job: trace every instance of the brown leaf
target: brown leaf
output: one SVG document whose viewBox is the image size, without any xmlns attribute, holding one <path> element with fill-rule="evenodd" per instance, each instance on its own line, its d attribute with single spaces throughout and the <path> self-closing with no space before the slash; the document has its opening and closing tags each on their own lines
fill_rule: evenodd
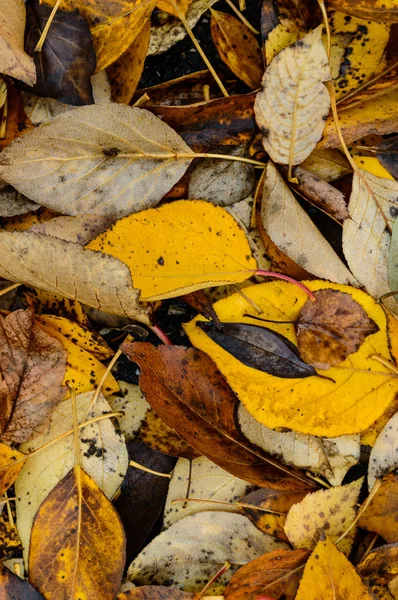
<svg viewBox="0 0 398 600">
<path fill-rule="evenodd" d="M 4 600 L 43 600 L 43 597 L 25 580 L 15 574 L 1 563 L 0 564 L 0 597 Z"/>
<path fill-rule="evenodd" d="M 150 448 L 164 453 L 164 454 L 192 459 L 198 456 L 198 453 L 170 427 L 157 415 L 155 411 L 151 408 L 146 414 L 139 430 L 139 438 Z"/>
<path fill-rule="evenodd" d="M 227 587 L 224 594 L 225 600 L 246 600 L 259 596 L 276 600 L 294 600 L 303 571 L 304 566 L 310 553 L 307 549 L 292 550 L 279 549 L 267 553 L 243 566 L 234 574 Z"/>
<path fill-rule="evenodd" d="M 105 495 L 95 483 L 80 467 L 76 466 L 60 482 L 44 500 L 35 516 L 31 536 L 29 558 L 29 577 L 32 584 L 47 598 L 96 598 L 96 600 L 112 600 L 119 589 L 125 563 L 125 552 L 126 542 L 122 525 L 116 511 Z"/>
<path fill-rule="evenodd" d="M 66 369 L 66 352 L 60 342 L 43 332 L 34 322 L 34 313 L 32 309 L 18 310 L 4 318 L 0 316 L 0 367 L 3 378 L 0 384 L 0 401 L 1 405 L 0 430 L 3 434 L 3 439 L 20 443 L 28 441 L 43 431 L 52 410 L 63 398 L 65 391 L 62 385 Z"/>
<path fill-rule="evenodd" d="M 382 478 L 381 485 L 379 489 L 359 519 L 359 526 L 369 531 L 376 532 L 385 539 L 388 543 L 398 542 L 398 506 L 397 502 L 398 486 L 398 475 L 394 473 L 390 473 Z"/>
<path fill-rule="evenodd" d="M 117 600 L 194 600 L 196 594 L 185 592 L 173 587 L 159 586 L 143 586 L 131 589 L 127 593 L 122 593 L 117 596 Z"/>
<path fill-rule="evenodd" d="M 139 364 L 141 370 L 140 385 L 148 401 L 160 417 L 196 450 L 232 474 L 256 485 L 272 487 L 272 479 L 280 479 L 284 474 L 293 475 L 293 471 L 286 468 L 264 454 L 258 454 L 253 452 L 236 429 L 235 420 L 236 397 L 212 361 L 204 353 L 194 349 L 172 346 L 155 347 L 147 343 L 123 344 L 124 352 L 130 359 Z"/>
<path fill-rule="evenodd" d="M 318 368 L 327 369 L 344 361 L 348 355 L 358 350 L 365 339 L 370 335 L 380 330 L 373 320 L 369 318 L 364 309 L 347 293 L 330 289 L 315 291 L 316 301 L 306 302 L 301 310 L 296 324 L 298 345 L 302 359 Z"/>
<path fill-rule="evenodd" d="M 34 63 L 31 57 L 26 54 L 23 49 L 23 44 L 26 16 L 26 12 L 24 0 L 14 0 L 10 4 L 9 0 L 0 0 L 0 72 L 23 81 L 29 85 L 33 85 L 36 80 L 36 71 Z"/>
<path fill-rule="evenodd" d="M 198 290 L 180 297 L 186 302 L 200 314 L 204 316 L 211 321 L 217 325 L 220 325 L 220 322 L 210 300 L 207 295 L 205 290 Z"/>
<path fill-rule="evenodd" d="M 203 86 L 208 85 L 211 99 L 219 97 L 220 91 L 213 77 L 209 71 L 205 69 L 174 79 L 152 86 L 138 89 L 132 99 L 132 104 L 140 98 L 146 93 L 149 97 L 151 106 L 157 105 L 174 106 L 179 106 L 204 101 L 204 95 Z"/>
<path fill-rule="evenodd" d="M 24 464 L 23 459 L 20 462 L 3 470 L 0 470 L 0 496 L 3 496 L 5 492 L 16 480 Z M 24 454 L 1 442 L 0 443 L 0 469 L 24 457 Z"/>
<path fill-rule="evenodd" d="M 358 573 L 379 600 L 389 600 L 397 597 L 396 594 L 391 595 L 389 591 L 389 584 L 398 578 L 398 544 L 383 545 L 379 547 L 367 554 L 357 567 Z"/>
<path fill-rule="evenodd" d="M 9 145 L 14 139 L 34 129 L 34 126 L 26 115 L 24 111 L 23 103 L 20 92 L 16 88 L 9 80 L 7 83 L 7 101 L 8 109 L 5 137 L 0 140 L 0 149 L 2 149 Z"/>
<path fill-rule="evenodd" d="M 329 0 L 328 4 L 334 9 L 341 11 L 349 15 L 353 15 L 365 19 L 390 23 L 394 23 L 398 22 L 398 8 L 395 0 Z"/>
</svg>

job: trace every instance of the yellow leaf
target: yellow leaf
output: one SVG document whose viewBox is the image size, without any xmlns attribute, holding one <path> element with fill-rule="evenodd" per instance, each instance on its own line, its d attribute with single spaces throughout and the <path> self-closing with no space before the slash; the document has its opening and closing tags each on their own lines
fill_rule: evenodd
<svg viewBox="0 0 398 600">
<path fill-rule="evenodd" d="M 310 290 L 333 289 L 349 293 L 378 325 L 379 331 L 367 338 L 357 352 L 350 354 L 344 362 L 326 371 L 317 372 L 333 379 L 336 383 L 315 377 L 300 379 L 287 379 L 275 377 L 244 365 L 212 341 L 195 323 L 197 319 L 184 326 L 192 343 L 211 357 L 252 416 L 259 422 L 272 429 L 285 428 L 318 436 L 334 437 L 346 434 L 357 433 L 366 429 L 386 410 L 398 390 L 398 379 L 389 374 L 383 366 L 369 357 L 376 353 L 390 361 L 386 330 L 386 317 L 380 306 L 366 293 L 351 287 L 322 281 L 305 282 Z M 283 282 L 272 282 L 245 288 L 245 294 L 263 310 L 261 318 L 294 322 L 307 299 L 305 293 L 292 284 Z M 216 303 L 214 307 L 221 321 L 231 321 L 258 325 L 262 323 L 243 316 L 253 310 L 248 302 L 237 293 Z M 297 345 L 294 325 L 263 323 L 269 328 L 280 333 Z"/>
<path fill-rule="evenodd" d="M 179 11 L 185 15 L 188 9 L 192 2 L 192 0 L 175 0 L 175 3 L 171 0 L 157 0 L 156 7 L 161 10 L 174 15 L 174 16 L 179 17 Z M 176 9 L 175 4 L 176 4 L 179 10 Z"/>
<path fill-rule="evenodd" d="M 390 22 L 394 23 L 398 22 L 398 7 L 397 0 L 328 0 L 331 7 L 336 8 L 348 14 L 357 16 L 374 21 Z"/>
<path fill-rule="evenodd" d="M 106 369 L 107 368 L 91 354 L 71 341 L 60 332 L 39 321 L 43 318 L 38 316 L 38 325 L 42 330 L 60 341 L 68 353 L 67 365 L 64 382 L 69 381 L 74 388 L 77 394 L 89 391 L 95 389 L 98 385 Z M 102 389 L 104 396 L 108 396 L 119 392 L 119 387 L 111 372 L 106 379 Z"/>
<path fill-rule="evenodd" d="M 393 177 L 390 174 L 380 162 L 378 158 L 374 157 L 369 157 L 357 155 L 353 155 L 353 159 L 357 166 L 361 169 L 368 172 L 377 177 L 392 180 L 390 181 L 395 181 Z"/>
<path fill-rule="evenodd" d="M 141 300 L 163 299 L 182 295 L 195 290 L 225 283 L 237 283 L 248 279 L 257 267 L 244 233 L 230 214 L 223 209 L 204 201 L 177 201 L 155 209 L 150 209 L 120 220 L 109 230 L 88 244 L 87 248 L 100 251 L 119 259 L 129 267 L 134 284 L 142 291 Z"/>
<path fill-rule="evenodd" d="M 0 472 L 0 496 L 4 496 L 5 491 L 15 482 L 24 464 L 22 460 L 15 465 L 1 471 Z M 1 442 L 0 443 L 0 468 L 10 464 L 24 457 L 24 454 Z"/>
<path fill-rule="evenodd" d="M 33 306 L 36 315 L 47 314 L 52 314 L 70 319 L 84 326 L 88 326 L 88 319 L 81 304 L 76 300 L 69 299 L 57 294 L 48 292 L 41 290 L 32 288 L 22 294 L 24 301 L 28 304 Z"/>
<path fill-rule="evenodd" d="M 303 34 L 298 25 L 294 20 L 289 19 L 285 19 L 276 26 L 268 35 L 265 45 L 265 52 L 266 64 L 269 65 L 274 57 L 285 48 L 294 43 L 303 36 Z"/>
<path fill-rule="evenodd" d="M 297 595 L 295 600 L 372 600 L 372 598 L 356 572 L 354 567 L 328 538 L 324 541 L 319 541 L 306 564 Z"/>
</svg>

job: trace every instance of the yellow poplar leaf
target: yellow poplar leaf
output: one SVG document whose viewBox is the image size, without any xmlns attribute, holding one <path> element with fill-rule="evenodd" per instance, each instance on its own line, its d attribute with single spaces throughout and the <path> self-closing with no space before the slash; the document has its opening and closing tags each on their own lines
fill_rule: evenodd
<svg viewBox="0 0 398 600">
<path fill-rule="evenodd" d="M 26 20 L 26 12 L 24 0 L 0 0 L 0 72 L 20 80 L 31 86 L 36 82 L 36 70 L 33 58 L 28 55 L 24 50 L 24 35 Z"/>
<path fill-rule="evenodd" d="M 372 597 L 356 572 L 354 567 L 328 538 L 324 541 L 319 541 L 307 562 L 304 571 L 295 600 L 372 600 Z"/>
<path fill-rule="evenodd" d="M 103 70 L 127 50 L 141 30 L 145 23 L 149 18 L 155 6 L 156 0 L 110 0 L 62 0 L 60 7 L 64 10 L 78 10 L 87 21 L 90 27 L 97 59 L 96 73 Z M 45 0 L 47 4 L 54 5 L 57 0 Z"/>
<path fill-rule="evenodd" d="M 323 83 L 331 78 L 329 65 L 325 49 L 322 42 L 322 25 L 279 53 L 266 69 L 262 83 L 262 90 L 257 94 L 254 107 L 256 120 L 263 134 L 263 146 L 273 161 L 283 164 L 299 164 L 308 157 L 322 136 L 330 105 L 329 93 Z"/>
<path fill-rule="evenodd" d="M 71 341 L 64 335 L 55 329 L 43 323 L 40 316 L 37 324 L 42 330 L 60 341 L 68 353 L 67 365 L 64 382 L 69 381 L 74 388 L 77 394 L 96 389 L 106 369 L 107 368 L 91 354 Z M 113 375 L 109 373 L 102 388 L 103 396 L 108 396 L 119 392 L 119 387 Z"/>
<path fill-rule="evenodd" d="M 174 2 L 171 0 L 156 0 L 156 7 L 161 10 L 171 14 L 179 18 L 179 12 L 180 10 L 182 14 L 186 15 L 188 9 L 192 2 L 192 0 L 175 0 Z M 176 4 L 179 10 L 178 11 L 175 6 Z"/>
<path fill-rule="evenodd" d="M 374 157 L 369 157 L 358 155 L 354 155 L 353 159 L 359 169 L 369 172 L 377 177 L 392 180 L 390 181 L 395 181 L 391 174 L 389 173 L 381 163 L 378 158 Z"/>
<path fill-rule="evenodd" d="M 357 433 L 366 429 L 388 408 L 398 390 L 398 379 L 393 377 L 383 366 L 370 358 L 374 353 L 391 360 L 388 345 L 385 314 L 381 307 L 366 293 L 352 287 L 321 281 L 305 282 L 309 290 L 332 289 L 349 293 L 353 298 L 378 325 L 379 331 L 366 339 L 357 352 L 350 354 L 344 362 L 326 371 L 318 370 L 319 373 L 333 379 L 336 383 L 313 376 L 301 379 L 288 379 L 276 377 L 244 365 L 214 342 L 195 324 L 199 316 L 184 327 L 193 345 L 207 353 L 214 361 L 250 414 L 258 421 L 271 429 L 284 428 L 318 436 L 335 437 L 342 435 Z M 245 288 L 245 293 L 262 311 L 261 318 L 281 321 L 295 321 L 307 298 L 305 293 L 292 284 L 278 281 Z M 233 295 L 214 304 L 214 308 L 221 321 L 262 325 L 261 321 L 251 319 L 243 315 L 253 310 L 246 300 L 238 294 Z M 294 325 L 269 323 L 265 326 L 283 335 L 297 345 Z"/>
<path fill-rule="evenodd" d="M 221 58 L 236 76 L 252 89 L 256 89 L 260 87 L 264 69 L 261 49 L 255 37 L 246 25 L 228 13 L 212 10 L 211 13 L 211 33 L 213 41 Z"/>
<path fill-rule="evenodd" d="M 324 530 L 332 541 L 336 542 L 349 527 L 355 518 L 359 494 L 363 482 L 363 478 L 344 486 L 340 486 L 308 494 L 302 501 L 292 506 L 287 515 L 285 526 L 285 532 L 290 542 L 294 548 L 304 548 L 313 549 L 319 538 L 320 531 Z M 342 539 L 338 546 L 344 554 L 349 554 L 355 533 L 354 527 L 351 536 L 348 535 Z"/>
<path fill-rule="evenodd" d="M 129 267 L 134 284 L 142 291 L 141 300 L 163 299 L 182 295 L 202 288 L 229 283 L 239 283 L 249 278 L 257 268 L 245 235 L 235 220 L 226 210 L 203 201 L 177 201 L 158 208 L 147 210 L 120 220 L 109 230 L 90 242 L 87 247 L 91 250 L 97 250 L 117 258 Z"/>
<path fill-rule="evenodd" d="M 349 15 L 353 15 L 374 21 L 378 21 L 395 23 L 398 22 L 398 7 L 397 0 L 329 0 L 328 4 L 332 7 L 340 10 Z"/>
</svg>

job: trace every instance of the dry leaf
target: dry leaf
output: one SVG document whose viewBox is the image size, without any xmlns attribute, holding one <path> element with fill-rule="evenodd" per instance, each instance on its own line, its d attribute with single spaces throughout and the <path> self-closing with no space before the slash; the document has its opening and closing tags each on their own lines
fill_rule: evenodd
<svg viewBox="0 0 398 600">
<path fill-rule="evenodd" d="M 383 545 L 369 552 L 362 560 L 357 567 L 358 573 L 368 586 L 376 597 L 381 600 L 389 600 L 397 598 L 398 567 L 398 544 L 391 544 L 389 545 Z"/>
<path fill-rule="evenodd" d="M 380 487 L 362 514 L 359 520 L 359 526 L 369 531 L 375 532 L 382 536 L 388 542 L 398 542 L 398 508 L 396 499 L 398 488 L 398 475 L 391 473 L 382 478 Z"/>
<path fill-rule="evenodd" d="M 121 430 L 127 442 L 134 441 L 138 435 L 141 425 L 147 413 L 151 408 L 144 395 L 138 386 L 124 381 L 118 381 L 121 395 L 110 396 L 106 399 L 113 411 L 119 411 L 124 413 L 118 417 L 118 422 Z"/>
<path fill-rule="evenodd" d="M 368 469 L 368 481 L 369 489 L 372 489 L 376 479 L 380 478 L 391 471 L 394 471 L 398 466 L 398 411 L 385 425 L 377 438 L 370 455 Z"/>
<path fill-rule="evenodd" d="M 314 224 L 310 218 L 295 198 L 274 164 L 269 160 L 267 167 L 261 207 L 261 219 L 263 227 L 273 243 L 298 265 L 310 273 L 318 277 L 327 279 L 337 283 L 350 283 L 355 285 L 356 281 L 333 249 Z"/>
<path fill-rule="evenodd" d="M 184 457 L 190 459 L 197 457 L 200 453 L 193 449 L 185 440 L 181 438 L 173 428 L 168 426 L 156 413 L 152 408 L 146 414 L 139 431 L 140 438 L 148 447 L 172 456 Z"/>
<path fill-rule="evenodd" d="M 8 488 L 15 482 L 23 466 L 24 462 L 22 461 L 4 470 L 0 471 L 0 496 L 3 497 Z M 18 450 L 14 449 L 2 442 L 0 442 L 0 468 L 9 465 L 13 462 L 23 458 L 25 456 L 20 452 Z"/>
<path fill-rule="evenodd" d="M 163 299 L 177 296 L 199 289 L 224 283 L 231 283 L 243 281 L 251 276 L 257 268 L 256 262 L 251 256 L 250 247 L 244 234 L 235 221 L 226 211 L 207 202 L 195 201 L 177 201 L 155 209 L 147 210 L 118 221 L 112 228 L 91 242 L 87 248 L 111 255 L 123 262 L 129 267 L 134 283 L 142 292 L 141 298 L 147 300 Z M 156 245 L 142 244 L 146 240 L 156 240 Z"/>
<path fill-rule="evenodd" d="M 276 541 L 270 536 L 260 532 L 244 516 L 226 512 L 202 512 L 182 519 L 152 540 L 131 564 L 128 571 L 128 579 L 139 585 L 158 584 L 178 585 L 186 591 L 201 591 L 203 587 L 224 564 L 228 560 L 233 566 L 206 590 L 206 594 L 215 595 L 220 592 L 237 568 L 258 557 L 265 552 L 287 547 L 284 543 Z"/>
<path fill-rule="evenodd" d="M 22 81 L 29 85 L 33 85 L 36 80 L 36 70 L 33 59 L 24 52 L 24 35 L 26 16 L 26 12 L 24 0 L 13 0 L 12 4 L 7 0 L 1 0 L 0 5 L 0 72 L 13 77 Z"/>
<path fill-rule="evenodd" d="M 392 136 L 394 137 L 388 138 L 378 145 L 378 150 L 377 157 L 390 174 L 396 179 L 398 178 L 398 162 L 396 158 L 396 153 L 398 149 L 398 136 Z"/>
<path fill-rule="evenodd" d="M 340 10 L 349 15 L 357 16 L 362 18 L 376 21 L 391 22 L 398 22 L 398 9 L 396 0 L 371 0 L 371 3 L 367 0 L 329 0 L 328 4 L 333 8 Z"/>
<path fill-rule="evenodd" d="M 318 281 L 305 282 L 309 290 L 333 289 L 348 293 L 360 304 L 371 319 L 375 321 L 380 330 L 365 340 L 359 351 L 349 356 L 344 363 L 320 373 L 332 378 L 334 382 L 314 377 L 287 381 L 245 366 L 216 344 L 196 326 L 197 318 L 184 327 L 192 343 L 211 357 L 232 388 L 251 414 L 261 423 L 273 429 L 286 428 L 313 435 L 333 437 L 360 432 L 366 429 L 386 410 L 393 400 L 398 389 L 398 380 L 390 375 L 384 367 L 369 357 L 375 353 L 390 360 L 386 330 L 385 314 L 372 298 L 363 292 L 350 287 Z M 305 293 L 292 284 L 284 282 L 273 282 L 245 288 L 245 294 L 263 310 L 262 317 L 276 321 L 295 321 L 307 298 Z M 252 323 L 251 318 L 243 316 L 248 312 L 248 301 L 237 293 L 216 303 L 214 308 L 221 321 Z M 265 323 L 268 327 L 282 334 L 295 344 L 294 326 L 289 324 Z M 362 410 L 357 411 L 359 402 Z"/>
<path fill-rule="evenodd" d="M 39 206 L 25 197 L 4 181 L 0 180 L 0 217 L 9 217 L 24 214 L 30 211 L 37 210 Z"/>
<path fill-rule="evenodd" d="M 171 14 L 179 18 L 180 12 L 185 16 L 189 7 L 193 0 L 157 0 L 156 4 L 157 8 L 161 10 Z"/>
<path fill-rule="evenodd" d="M 46 598 L 65 597 L 73 598 L 94 597 L 98 600 L 111 600 L 119 590 L 124 568 L 126 539 L 120 519 L 115 509 L 94 481 L 79 466 L 75 466 L 50 493 L 38 510 L 33 523 L 29 557 L 29 580 Z M 54 535 L 55 530 L 59 535 Z"/>
<path fill-rule="evenodd" d="M 257 94 L 255 105 L 256 121 L 262 132 L 264 148 L 275 162 L 292 165 L 299 164 L 308 157 L 322 136 L 330 105 L 329 93 L 323 83 L 331 78 L 326 52 L 321 39 L 322 25 L 317 29 L 278 54 L 267 68 L 262 82 L 263 90 Z"/>
<path fill-rule="evenodd" d="M 43 600 L 43 597 L 25 580 L 14 573 L 0 562 L 0 595 L 6 600 L 18 599 L 19 600 Z"/>
<path fill-rule="evenodd" d="M 316 148 L 301 165 L 302 168 L 312 173 L 321 179 L 329 183 L 338 179 L 351 172 L 351 167 L 347 159 L 339 150 L 331 149 L 320 150 Z"/>
<path fill-rule="evenodd" d="M 1 173 L 3 178 L 31 199 L 64 214 L 101 214 L 119 217 L 156 205 L 163 196 L 182 176 L 190 163 L 191 150 L 176 133 L 149 112 L 142 109 L 111 103 L 105 103 L 97 105 L 84 106 L 56 117 L 50 124 L 40 126 L 1 154 Z M 178 158 L 178 153 L 182 153 L 185 158 Z M 53 161 L 57 164 L 55 171 Z"/>
<path fill-rule="evenodd" d="M 83 246 L 87 244 L 105 230 L 112 225 L 113 219 L 102 215 L 78 215 L 73 217 L 67 216 L 62 216 L 53 218 L 43 222 L 32 225 L 28 230 L 32 233 L 38 233 L 51 236 L 60 239 L 78 244 Z"/>
</svg>

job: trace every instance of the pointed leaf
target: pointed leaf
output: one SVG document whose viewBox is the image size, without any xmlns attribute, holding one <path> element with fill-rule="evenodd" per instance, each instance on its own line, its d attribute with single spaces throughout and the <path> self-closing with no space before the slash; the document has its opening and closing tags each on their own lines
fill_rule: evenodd
<svg viewBox="0 0 398 600">
<path fill-rule="evenodd" d="M 27 85 L 33 85 L 36 80 L 36 70 L 33 59 L 25 53 L 23 48 L 24 42 L 24 34 L 26 17 L 25 0 L 15 0 L 10 4 L 9 0 L 1 0 L 0 5 L 0 72 L 24 81 Z"/>
</svg>

